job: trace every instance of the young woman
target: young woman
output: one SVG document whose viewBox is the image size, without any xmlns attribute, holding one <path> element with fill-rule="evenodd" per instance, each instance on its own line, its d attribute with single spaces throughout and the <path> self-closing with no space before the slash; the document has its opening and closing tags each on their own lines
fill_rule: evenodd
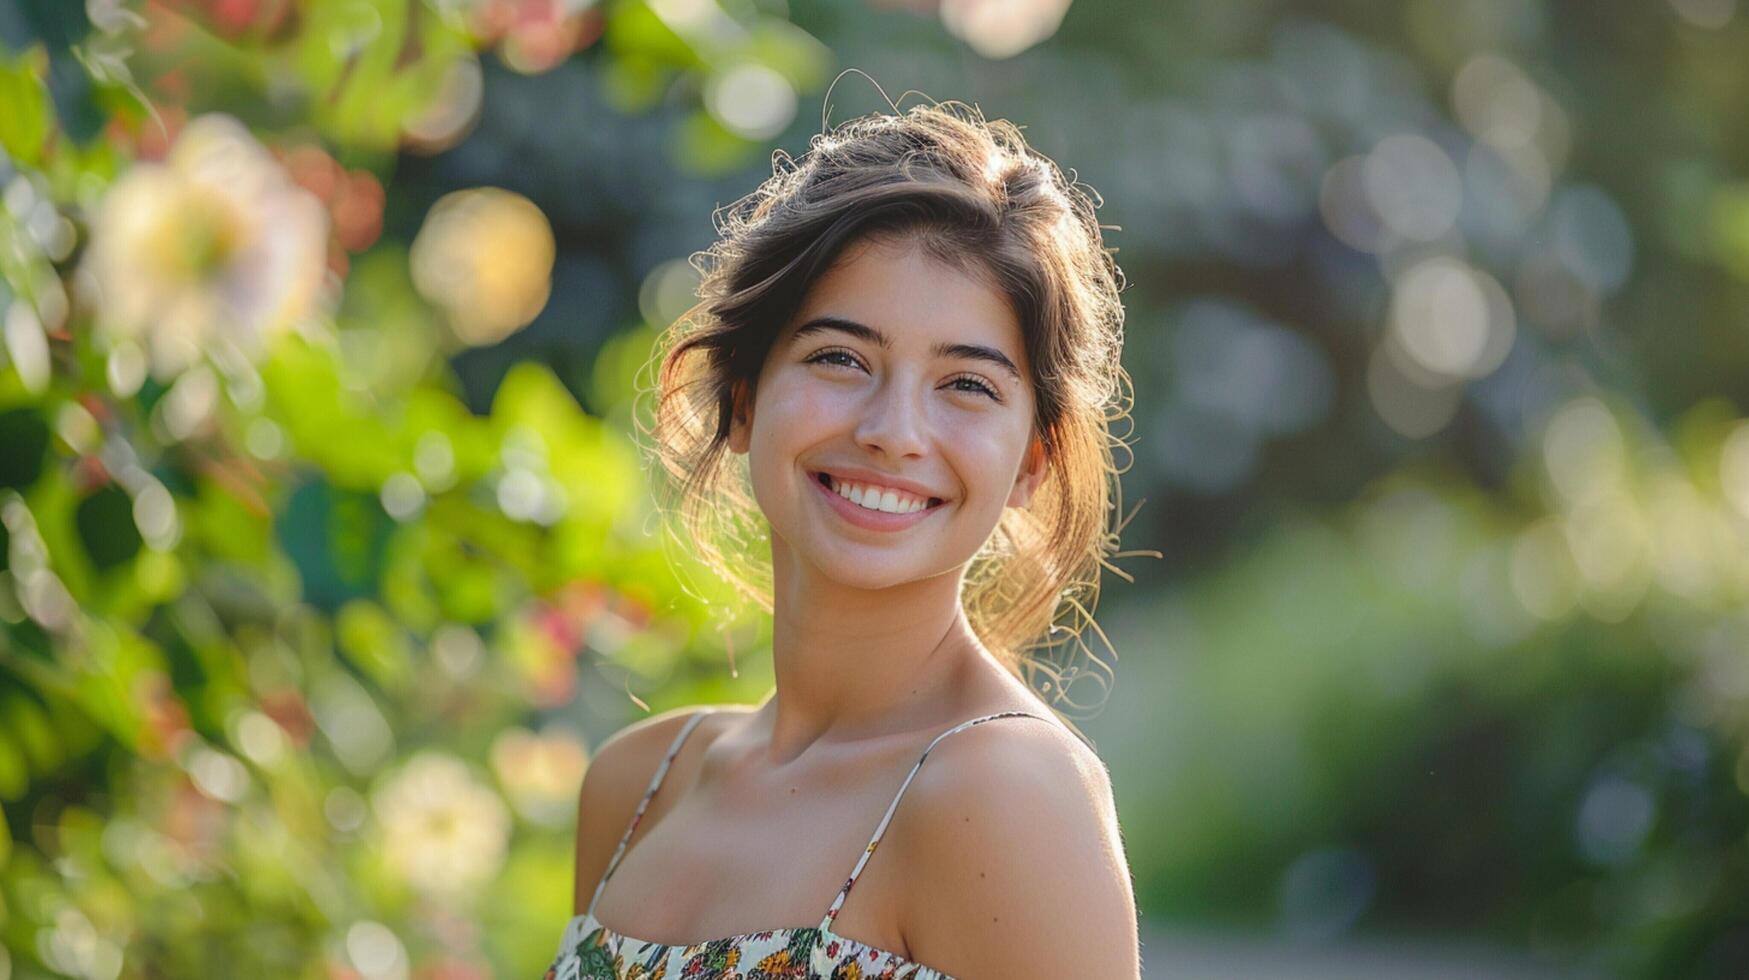
<svg viewBox="0 0 1749 980">
<path fill-rule="evenodd" d="M 771 179 L 726 212 L 695 307 L 664 335 L 651 450 L 667 472 L 688 547 L 772 614 L 776 689 L 760 705 L 685 708 L 637 722 L 598 748 L 580 792 L 575 909 L 548 979 L 683 978 L 1138 978 L 1137 914 L 1105 765 L 1025 678 L 1041 663 L 1027 659 L 1069 610 L 1083 612 L 1114 534 L 1106 529 L 1116 477 L 1109 424 L 1128 409 L 1121 352 L 1121 273 L 1104 248 L 1091 201 L 1011 125 L 950 102 L 856 119 L 816 138 L 800 161 L 778 154 Z"/>
</svg>

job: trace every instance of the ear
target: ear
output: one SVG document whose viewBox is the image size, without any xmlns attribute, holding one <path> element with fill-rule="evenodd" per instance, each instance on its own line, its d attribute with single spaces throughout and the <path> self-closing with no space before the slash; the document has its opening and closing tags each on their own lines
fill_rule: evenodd
<svg viewBox="0 0 1749 980">
<path fill-rule="evenodd" d="M 1028 508 L 1033 495 L 1043 480 L 1047 471 L 1045 454 L 1042 439 L 1035 434 L 1030 440 L 1013 488 L 1007 503 L 1009 507 Z"/>
<path fill-rule="evenodd" d="M 752 403 L 747 394 L 747 388 L 743 382 L 737 381 L 732 385 L 731 412 L 731 419 L 727 442 L 730 451 L 739 454 L 748 453 L 750 446 Z"/>
</svg>

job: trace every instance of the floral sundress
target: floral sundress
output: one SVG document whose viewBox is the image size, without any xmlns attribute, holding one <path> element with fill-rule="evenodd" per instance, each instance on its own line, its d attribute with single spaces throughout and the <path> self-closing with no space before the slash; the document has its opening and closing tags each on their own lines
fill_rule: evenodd
<svg viewBox="0 0 1749 980">
<path fill-rule="evenodd" d="M 955 980 L 948 974 L 895 953 L 835 934 L 831 927 L 850 890 L 878 846 L 904 792 L 932 750 L 944 737 L 994 719 L 1011 716 L 1042 717 L 1028 712 L 1004 711 L 968 720 L 936 736 L 907 775 L 859 859 L 818 926 L 774 929 L 691 944 L 668 944 L 638 939 L 614 932 L 595 919 L 594 910 L 605 886 L 619 865 L 629 841 L 687 736 L 707 712 L 693 714 L 678 733 L 628 824 L 585 913 L 568 921 L 554 961 L 542 980 Z"/>
</svg>

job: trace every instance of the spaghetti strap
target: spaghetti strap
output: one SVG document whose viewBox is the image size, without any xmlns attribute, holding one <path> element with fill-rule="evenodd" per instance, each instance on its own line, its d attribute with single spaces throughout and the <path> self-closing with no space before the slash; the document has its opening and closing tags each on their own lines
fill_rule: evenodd
<svg viewBox="0 0 1749 980">
<path fill-rule="evenodd" d="M 878 846 L 907 788 L 935 746 L 948 736 L 991 720 L 1013 716 L 1030 717 L 1048 721 L 1040 715 L 1022 711 L 1003 711 L 965 721 L 937 735 L 923 752 L 902 783 L 845 883 L 826 912 L 818 927 L 821 932 L 828 932 L 854 884 Z"/>
<path fill-rule="evenodd" d="M 634 832 L 687 737 L 700 721 L 711 712 L 707 709 L 695 713 L 681 728 L 655 772 L 649 785 L 622 835 L 602 877 L 595 890 L 585 914 L 592 917 L 597 903 L 607 882 L 613 875 Z"/>
</svg>

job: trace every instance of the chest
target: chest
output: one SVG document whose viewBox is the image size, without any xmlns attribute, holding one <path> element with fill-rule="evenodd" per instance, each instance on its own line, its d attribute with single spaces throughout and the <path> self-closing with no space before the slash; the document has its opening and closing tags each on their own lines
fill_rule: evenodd
<svg viewBox="0 0 1749 980">
<path fill-rule="evenodd" d="M 763 772 L 720 758 L 675 771 L 640 823 L 597 909 L 598 917 L 618 931 L 653 941 L 688 943 L 773 929 L 818 925 L 852 873 L 905 776 L 906 767 L 880 753 L 857 758 L 830 759 L 784 772 Z M 856 880 L 831 927 L 837 934 L 904 954 L 901 914 L 905 899 L 903 850 L 906 831 L 897 812 Z"/>
</svg>

